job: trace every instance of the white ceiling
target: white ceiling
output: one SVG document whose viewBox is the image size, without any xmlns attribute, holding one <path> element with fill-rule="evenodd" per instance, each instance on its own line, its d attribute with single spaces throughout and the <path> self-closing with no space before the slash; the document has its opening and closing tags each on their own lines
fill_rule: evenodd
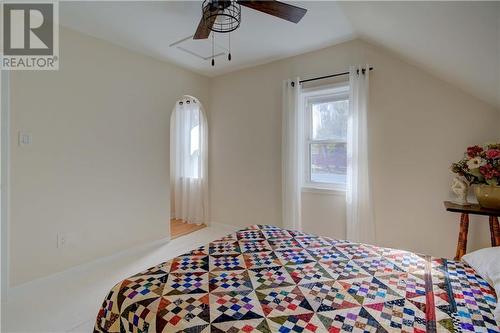
<svg viewBox="0 0 500 333">
<path fill-rule="evenodd" d="M 230 71 L 328 46 L 353 37 L 350 23 L 335 3 L 310 2 L 306 4 L 297 2 L 292 3 L 306 7 L 309 11 L 299 24 L 294 24 L 242 6 L 242 22 L 240 27 L 231 34 L 232 61 L 228 62 L 226 56 L 216 60 L 216 67 L 211 67 L 210 60 L 203 60 L 168 45 L 194 34 L 201 17 L 201 1 L 152 1 L 126 2 L 122 1 L 100 2 L 79 2 L 65 2 L 60 4 L 60 18 L 61 24 L 82 32 L 111 41 L 117 44 L 184 66 L 204 75 L 214 76 Z M 191 49 L 204 50 L 203 55 L 211 55 L 211 39 L 207 40 L 189 40 L 187 47 L 183 42 L 179 45 Z M 228 48 L 227 34 L 216 34 L 216 43 L 222 47 Z M 328 31 L 328 33 L 316 33 L 319 31 Z M 325 12 L 325 4 L 328 8 Z"/>
<path fill-rule="evenodd" d="M 178 46 L 207 58 L 211 53 L 211 41 L 194 41 L 190 39 L 174 46 L 169 45 L 193 34 L 201 16 L 201 1 L 141 1 L 135 2 L 113 1 L 73 1 L 60 3 L 60 21 L 63 25 L 93 36 L 101 38 L 130 49 L 172 62 L 202 74 L 212 76 L 325 47 L 359 36 L 388 48 L 450 82 L 500 108 L 500 2 L 365 2 L 295 1 L 290 3 L 309 9 L 300 24 L 295 24 L 242 7 L 242 22 L 240 28 L 231 34 L 232 62 L 227 62 L 226 55 L 216 58 L 216 67 L 210 67 L 210 61 L 183 51 Z M 218 34 L 216 40 L 216 53 L 227 53 L 227 35 Z"/>
</svg>

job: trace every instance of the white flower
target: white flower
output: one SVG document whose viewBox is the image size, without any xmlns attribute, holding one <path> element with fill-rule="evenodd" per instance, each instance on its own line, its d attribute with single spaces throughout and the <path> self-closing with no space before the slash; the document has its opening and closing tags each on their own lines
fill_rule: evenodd
<svg viewBox="0 0 500 333">
<path fill-rule="evenodd" d="M 467 161 L 467 165 L 469 169 L 469 170 L 476 169 L 486 164 L 486 161 L 480 157 L 476 157 Z"/>
</svg>

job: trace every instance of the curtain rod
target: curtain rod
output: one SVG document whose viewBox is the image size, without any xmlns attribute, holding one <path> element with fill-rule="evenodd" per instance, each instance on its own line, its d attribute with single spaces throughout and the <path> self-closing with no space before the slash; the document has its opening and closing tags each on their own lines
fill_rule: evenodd
<svg viewBox="0 0 500 333">
<path fill-rule="evenodd" d="M 186 104 L 190 104 L 191 100 L 189 99 L 187 99 L 185 100 Z M 180 100 L 179 103 L 181 105 L 183 105 L 184 101 L 183 103 L 183 100 Z M 196 100 L 193 99 L 193 101 L 192 99 L 193 103 L 197 103 Z"/>
<path fill-rule="evenodd" d="M 346 71 L 348 72 L 337 73 L 329 75 L 318 77 L 312 78 L 310 79 L 300 80 L 299 83 L 300 84 L 307 82 L 318 80 L 335 77 L 339 76 L 348 75 L 350 71 Z M 364 74 L 365 73 L 365 69 L 362 69 L 362 73 Z M 371 67 L 369 69 L 370 71 L 374 69 L 375 68 Z M 292 87 L 294 85 L 293 81 L 292 83 Z M 357 72 L 359 75 L 359 70 Z"/>
</svg>

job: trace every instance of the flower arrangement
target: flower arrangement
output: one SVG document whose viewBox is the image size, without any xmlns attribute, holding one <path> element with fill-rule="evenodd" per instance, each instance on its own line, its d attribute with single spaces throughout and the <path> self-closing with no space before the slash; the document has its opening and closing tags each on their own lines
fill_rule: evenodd
<svg viewBox="0 0 500 333">
<path fill-rule="evenodd" d="M 469 147 L 461 160 L 452 164 L 451 171 L 462 177 L 470 184 L 483 184 L 500 186 L 500 143 L 482 145 L 481 147 L 477 145 Z"/>
</svg>

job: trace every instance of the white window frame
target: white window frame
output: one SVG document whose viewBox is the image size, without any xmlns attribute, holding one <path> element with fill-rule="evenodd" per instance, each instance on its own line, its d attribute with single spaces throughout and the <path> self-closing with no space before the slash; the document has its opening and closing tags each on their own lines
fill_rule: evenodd
<svg viewBox="0 0 500 333">
<path fill-rule="evenodd" d="M 301 90 L 300 103 L 303 114 L 303 140 L 304 168 L 303 182 L 302 189 L 306 192 L 316 192 L 320 193 L 335 192 L 346 192 L 346 184 L 336 184 L 311 181 L 311 153 L 310 148 L 312 143 L 344 143 L 349 144 L 349 142 L 340 140 L 312 140 L 312 134 L 313 130 L 312 125 L 312 105 L 311 100 L 319 100 L 324 99 L 330 101 L 349 100 L 349 82 L 341 82 L 336 84 L 311 88 L 305 88 Z"/>
</svg>

